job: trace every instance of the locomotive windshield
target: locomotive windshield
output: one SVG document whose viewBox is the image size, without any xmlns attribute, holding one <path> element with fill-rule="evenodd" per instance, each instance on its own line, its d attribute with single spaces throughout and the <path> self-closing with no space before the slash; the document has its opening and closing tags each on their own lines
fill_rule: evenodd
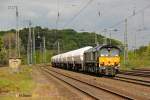
<svg viewBox="0 0 150 100">
<path fill-rule="evenodd" d="M 101 53 L 100 51 L 101 55 L 102 56 L 108 56 L 109 55 L 109 51 L 105 48 L 101 49 Z"/>
<path fill-rule="evenodd" d="M 103 48 L 102 50 L 101 48 L 100 55 L 103 56 L 118 56 L 119 54 L 119 50 L 115 48 Z"/>
<path fill-rule="evenodd" d="M 119 54 L 119 50 L 114 48 L 113 47 L 110 51 L 110 56 L 118 56 Z"/>
</svg>

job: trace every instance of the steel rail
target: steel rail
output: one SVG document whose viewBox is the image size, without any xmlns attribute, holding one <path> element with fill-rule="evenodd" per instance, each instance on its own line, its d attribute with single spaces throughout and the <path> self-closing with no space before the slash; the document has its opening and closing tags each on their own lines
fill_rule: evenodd
<svg viewBox="0 0 150 100">
<path fill-rule="evenodd" d="M 129 95 L 122 94 L 115 91 L 114 91 L 108 88 L 98 86 L 94 85 L 87 82 L 85 82 L 81 80 L 72 77 L 55 71 L 57 71 L 51 70 L 49 68 L 44 68 L 46 72 L 47 71 L 48 73 L 52 75 L 51 72 L 54 72 L 62 76 L 78 81 L 78 82 L 82 82 L 83 84 L 86 84 L 86 85 L 92 86 L 93 88 L 96 88 L 100 90 L 103 90 L 104 92 L 107 92 L 115 95 L 124 99 L 133 100 L 134 98 L 128 96 Z M 65 81 L 59 78 L 58 76 L 57 78 L 59 78 L 60 80 Z M 101 99 L 97 97 L 94 98 Z M 83 91 L 82 89 L 79 90 Z M 79 88 L 76 86 L 76 88 Z M 86 92 L 85 90 L 84 92 Z M 94 95 L 91 95 L 94 96 Z M 50 72 L 50 71 L 52 71 Z M 69 83 L 67 82 L 69 84 Z M 90 95 L 90 94 L 88 93 Z M 54 76 L 54 75 L 53 75 Z"/>
</svg>

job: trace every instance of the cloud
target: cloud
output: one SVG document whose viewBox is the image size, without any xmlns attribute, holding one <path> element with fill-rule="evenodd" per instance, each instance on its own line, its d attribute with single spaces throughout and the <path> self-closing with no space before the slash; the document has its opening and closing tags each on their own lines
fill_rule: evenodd
<svg viewBox="0 0 150 100">
<path fill-rule="evenodd" d="M 82 30 L 83 29 L 86 31 L 95 31 L 99 34 L 104 28 L 108 28 L 122 20 L 128 16 L 133 14 L 133 10 L 135 7 L 136 11 L 137 11 L 141 9 L 150 4 L 149 0 L 93 0 L 91 4 L 85 9 L 81 12 L 82 13 L 72 20 L 73 17 L 87 4 L 88 0 L 59 0 L 59 8 L 58 5 L 58 0 L 0 0 L 0 13 L 1 11 L 0 20 L 0 29 L 2 30 L 11 28 L 15 28 L 15 10 L 10 10 L 9 11 L 8 6 L 13 5 L 18 5 L 19 9 L 20 19 L 20 27 L 26 26 L 27 22 L 26 23 L 23 21 L 28 20 L 32 20 L 33 24 L 36 25 L 40 25 L 45 27 L 54 28 L 56 27 L 56 23 L 58 12 L 58 8 L 60 14 L 59 18 L 58 27 L 61 28 L 67 23 L 66 28 L 73 28 L 78 31 Z M 134 17 L 129 19 L 128 21 L 128 25 L 129 41 L 129 45 L 131 48 L 134 44 L 132 40 L 134 39 L 134 33 L 139 34 L 141 36 L 137 35 L 138 46 L 148 44 L 150 37 L 147 37 L 147 33 L 149 33 L 150 30 L 140 32 L 136 31 L 139 27 L 142 27 L 142 14 L 140 13 Z M 112 37 L 119 40 L 123 41 L 124 25 L 124 23 L 123 23 L 113 28 L 117 28 L 121 31 L 116 32 L 112 32 Z M 150 22 L 149 18 L 150 14 L 150 8 L 149 8 L 145 10 L 144 17 L 144 23 L 147 28 L 150 28 Z M 141 38 L 142 37 L 146 37 L 143 42 Z M 107 36 L 109 36 L 109 32 L 108 31 Z M 100 15 L 99 17 L 99 13 L 100 11 Z M 132 24 L 135 23 L 134 25 Z"/>
</svg>

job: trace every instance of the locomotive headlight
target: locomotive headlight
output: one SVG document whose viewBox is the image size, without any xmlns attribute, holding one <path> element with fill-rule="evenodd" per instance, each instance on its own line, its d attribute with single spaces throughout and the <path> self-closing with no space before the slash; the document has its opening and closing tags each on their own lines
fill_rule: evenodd
<svg viewBox="0 0 150 100">
<path fill-rule="evenodd" d="M 119 66 L 115 67 L 115 69 L 120 69 L 117 67 Z"/>
<path fill-rule="evenodd" d="M 103 67 L 101 68 L 104 70 L 107 68 Z"/>
</svg>

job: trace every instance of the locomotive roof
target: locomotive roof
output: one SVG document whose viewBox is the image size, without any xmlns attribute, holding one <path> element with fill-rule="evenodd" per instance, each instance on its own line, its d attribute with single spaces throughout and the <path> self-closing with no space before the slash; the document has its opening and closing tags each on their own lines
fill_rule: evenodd
<svg viewBox="0 0 150 100">
<path fill-rule="evenodd" d="M 88 52 L 94 52 L 103 48 L 115 48 L 121 51 L 121 50 L 118 46 L 112 45 L 99 45 L 101 46 L 97 46 L 85 51 L 85 53 Z"/>
<path fill-rule="evenodd" d="M 102 45 L 100 49 L 105 48 L 115 48 L 121 50 L 118 46 L 114 45 L 104 45 L 103 47 Z"/>
</svg>

